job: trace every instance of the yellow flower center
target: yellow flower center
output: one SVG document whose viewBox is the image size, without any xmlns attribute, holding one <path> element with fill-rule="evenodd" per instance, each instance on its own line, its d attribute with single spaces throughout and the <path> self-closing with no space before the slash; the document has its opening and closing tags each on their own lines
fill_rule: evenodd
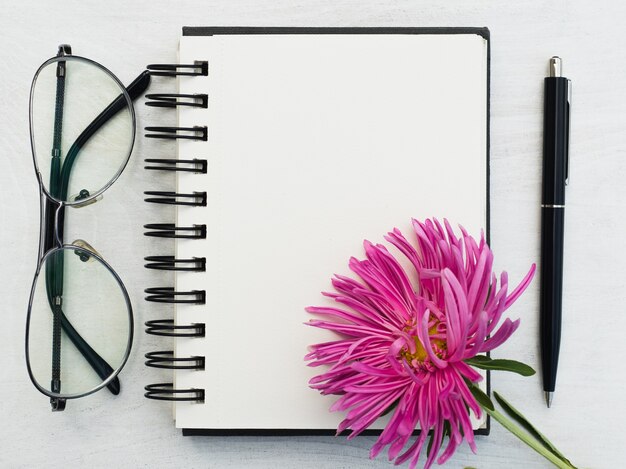
<svg viewBox="0 0 626 469">
<path fill-rule="evenodd" d="M 405 359 L 408 364 L 415 367 L 416 365 L 419 367 L 423 366 L 425 362 L 428 358 L 428 354 L 424 346 L 416 334 L 413 338 L 415 345 L 415 352 L 411 353 L 408 347 L 403 348 L 400 352 L 400 356 Z M 439 338 L 432 337 L 438 333 L 438 326 L 441 322 L 437 321 L 428 329 L 429 336 L 432 349 L 435 355 L 440 358 L 445 358 L 447 347 L 445 341 Z M 414 331 L 414 326 L 408 325 L 404 328 L 404 332 Z"/>
</svg>

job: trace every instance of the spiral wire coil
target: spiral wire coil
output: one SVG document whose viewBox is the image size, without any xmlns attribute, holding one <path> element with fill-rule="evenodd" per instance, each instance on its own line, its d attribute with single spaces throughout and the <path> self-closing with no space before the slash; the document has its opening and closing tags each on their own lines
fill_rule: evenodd
<svg viewBox="0 0 626 469">
<path fill-rule="evenodd" d="M 145 322 L 145 333 L 155 336 L 182 338 L 205 338 L 206 328 L 205 323 L 177 324 L 174 319 L 153 319 Z M 173 350 L 159 350 L 145 353 L 145 365 L 154 368 L 178 370 L 205 370 L 205 356 L 178 357 Z M 178 258 L 172 255 L 151 255 L 144 258 L 144 267 L 151 270 L 193 273 L 206 272 L 206 257 Z M 152 303 L 202 305 L 206 304 L 206 290 L 181 291 L 169 286 L 145 288 L 145 300 Z M 165 109 L 188 108 L 207 109 L 209 99 L 207 94 L 155 93 L 146 95 L 146 106 Z M 190 402 L 204 402 L 206 390 L 193 388 L 177 389 L 172 382 L 148 384 L 145 389 L 144 397 L 155 400 Z M 144 235 L 148 237 L 178 239 L 207 239 L 207 225 L 178 226 L 173 223 L 151 223 L 144 225 Z M 187 127 L 173 126 L 145 126 L 145 137 L 154 139 L 208 141 L 208 127 L 201 124 Z M 145 170 L 156 171 L 207 174 L 208 164 L 206 159 L 149 158 L 145 160 Z M 144 192 L 146 202 L 160 204 L 193 207 L 207 206 L 207 193 L 203 191 L 184 193 L 172 191 L 150 191 Z M 150 64 L 147 68 L 152 76 L 170 77 L 185 76 L 208 76 L 208 61 L 196 61 L 191 64 Z"/>
</svg>

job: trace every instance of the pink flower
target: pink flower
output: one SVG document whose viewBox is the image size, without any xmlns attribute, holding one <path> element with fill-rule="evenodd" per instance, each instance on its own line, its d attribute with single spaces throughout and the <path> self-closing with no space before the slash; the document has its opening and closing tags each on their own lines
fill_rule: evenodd
<svg viewBox="0 0 626 469">
<path fill-rule="evenodd" d="M 309 385 L 325 394 L 341 395 L 330 410 L 348 412 L 338 427 L 337 434 L 350 428 L 349 439 L 358 435 L 386 412 L 392 412 L 389 422 L 370 451 L 370 457 L 374 458 L 388 445 L 388 458 L 400 464 L 410 459 L 410 469 L 415 467 L 431 429 L 432 446 L 424 467 L 446 462 L 465 438 L 474 453 L 476 449 L 470 418 L 470 410 L 480 419 L 481 409 L 465 382 L 479 382 L 483 377 L 463 361 L 498 347 L 518 328 L 519 320 L 502 319 L 502 314 L 525 290 L 534 276 L 534 265 L 519 285 L 509 295 L 507 272 L 500 274 L 500 285 L 492 272 L 493 254 L 482 236 L 478 244 L 461 226 L 462 237 L 457 238 L 447 220 L 441 225 L 437 219 L 423 222 L 412 220 L 417 240 L 417 250 L 396 228 L 384 238 L 407 258 L 411 267 L 407 271 L 384 246 L 364 241 L 366 260 L 349 259 L 349 267 L 361 280 L 338 275 L 331 280 L 336 293 L 323 293 L 341 306 L 335 307 L 310 307 L 306 310 L 322 318 L 310 320 L 309 325 L 334 331 L 341 336 L 340 340 L 313 345 L 305 358 L 310 366 L 331 365 L 327 371 L 311 379 Z M 406 448 L 413 431 L 419 425 L 420 435 Z M 444 437 L 449 437 L 447 446 L 439 456 Z"/>
</svg>

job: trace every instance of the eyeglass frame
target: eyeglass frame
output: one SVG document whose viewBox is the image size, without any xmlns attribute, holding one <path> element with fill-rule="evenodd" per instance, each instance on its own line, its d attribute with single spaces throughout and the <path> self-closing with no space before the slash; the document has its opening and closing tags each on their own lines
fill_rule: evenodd
<svg viewBox="0 0 626 469">
<path fill-rule="evenodd" d="M 131 302 L 127 290 L 118 274 L 90 245 L 83 241 L 82 245 L 72 244 L 64 244 L 63 237 L 66 206 L 77 208 L 94 203 L 121 175 L 131 156 L 136 134 L 136 121 L 133 102 L 148 87 L 150 80 L 149 72 L 144 71 L 127 87 L 109 70 L 97 62 L 84 57 L 72 55 L 70 46 L 64 44 L 59 47 L 58 55 L 47 60 L 39 67 L 32 80 L 29 104 L 29 115 L 31 150 L 40 193 L 40 233 L 37 263 L 29 300 L 25 336 L 26 363 L 29 376 L 36 388 L 43 394 L 49 397 L 53 412 L 65 410 L 66 400 L 78 398 L 94 393 L 106 386 L 114 394 L 118 394 L 120 389 L 118 374 L 125 365 L 130 355 L 134 333 L 134 319 Z M 129 322 L 129 330 L 125 353 L 118 367 L 114 369 L 96 352 L 89 345 L 72 326 L 62 310 L 60 310 L 59 324 L 53 326 L 53 344 L 55 333 L 62 334 L 54 328 L 60 327 L 94 370 L 103 380 L 99 385 L 85 392 L 70 394 L 64 394 L 46 389 L 37 382 L 31 368 L 29 345 L 31 312 L 38 279 L 42 268 L 51 256 L 69 249 L 84 256 L 93 257 L 111 273 L 119 286 L 126 304 Z M 66 201 L 66 194 L 61 193 L 59 198 L 53 196 L 44 184 L 37 160 L 34 137 L 33 104 L 35 85 L 42 70 L 55 62 L 65 65 L 64 57 L 83 62 L 96 67 L 111 77 L 121 90 L 121 94 L 88 125 L 70 147 L 59 169 L 60 184 L 63 185 L 63 172 L 69 154 L 76 148 L 67 173 L 68 184 L 73 164 L 80 150 L 98 130 L 120 111 L 129 108 L 132 126 L 132 136 L 127 156 L 114 176 L 96 193 L 81 197 L 82 193 L 72 201 Z M 46 270 L 46 290 L 53 315 L 56 315 L 51 300 L 51 288 Z M 60 72 L 57 67 L 57 81 Z M 65 76 L 65 66 L 61 75 Z M 53 354 L 58 353 L 53 347 Z M 61 269 L 61 284 L 63 273 Z M 59 92 L 57 88 L 57 100 Z"/>
</svg>

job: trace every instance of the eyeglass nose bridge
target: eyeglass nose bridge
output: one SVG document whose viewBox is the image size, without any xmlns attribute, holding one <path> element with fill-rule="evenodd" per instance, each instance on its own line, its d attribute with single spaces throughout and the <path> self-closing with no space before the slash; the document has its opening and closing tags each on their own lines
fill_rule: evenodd
<svg viewBox="0 0 626 469">
<path fill-rule="evenodd" d="M 42 203 L 41 220 L 41 248 L 40 259 L 43 259 L 46 253 L 55 248 L 63 246 L 64 232 L 65 206 L 62 202 L 57 202 L 44 195 Z"/>
<path fill-rule="evenodd" d="M 65 211 L 67 206 L 62 202 L 55 201 L 48 197 L 44 197 L 43 204 L 43 209 L 41 215 L 42 237 L 40 259 L 52 249 L 64 246 L 64 223 Z M 100 196 L 86 200 L 84 204 L 74 204 L 69 207 L 76 208 L 84 207 L 93 204 L 102 199 L 102 194 Z M 71 244 L 82 247 L 99 255 L 97 251 L 85 241 L 78 239 Z M 89 197 L 88 191 L 83 190 L 88 193 L 83 195 L 83 199 Z M 81 200 L 77 198 L 73 200 Z"/>
</svg>

